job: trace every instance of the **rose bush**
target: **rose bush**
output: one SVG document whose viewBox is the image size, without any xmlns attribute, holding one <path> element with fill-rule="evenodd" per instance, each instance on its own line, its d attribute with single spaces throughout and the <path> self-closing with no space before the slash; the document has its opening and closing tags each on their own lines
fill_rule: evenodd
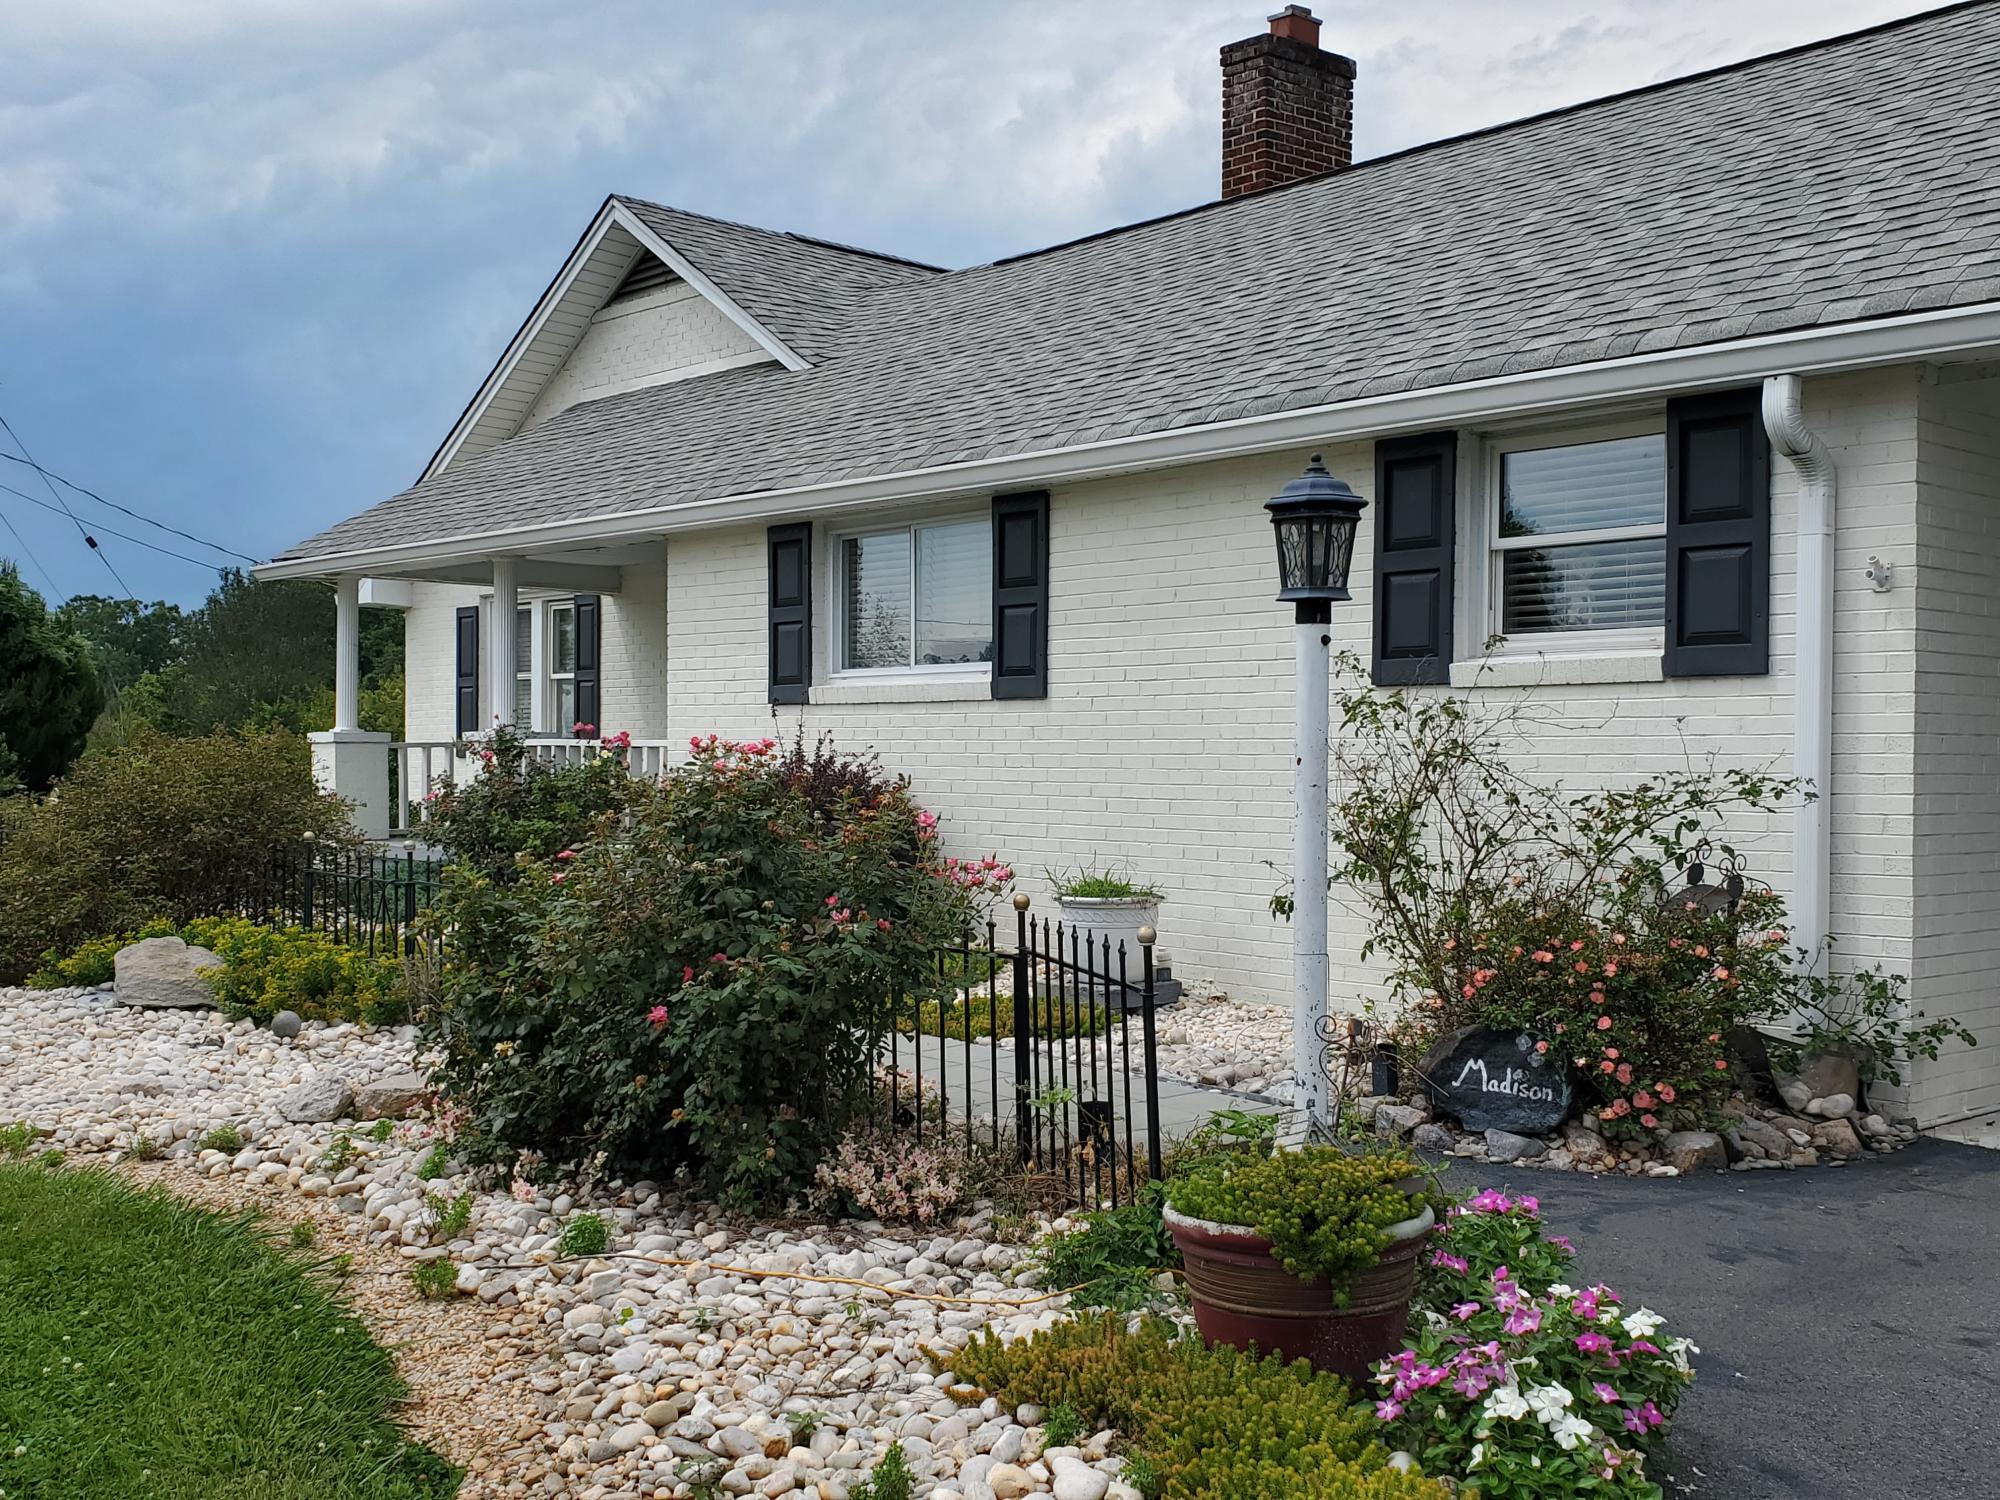
<svg viewBox="0 0 2000 1500">
<path fill-rule="evenodd" d="M 1446 938 L 1449 991 L 1422 1001 L 1437 1031 L 1473 1023 L 1528 1030 L 1542 1038 L 1537 1045 L 1573 1070 L 1579 1097 L 1589 1102 L 1607 1136 L 1688 1129 L 1711 1120 L 1736 1083 L 1726 1044 L 1730 1031 L 1779 1007 L 1790 982 L 1780 901 L 1768 892 L 1748 891 L 1734 913 L 1713 913 L 1671 898 L 1645 870 L 1599 890 L 1595 908 L 1548 907 L 1529 901 L 1498 901 L 1467 939 Z"/>
<path fill-rule="evenodd" d="M 468 739 L 463 746 L 479 764 L 478 774 L 462 785 L 445 775 L 424 799 L 423 828 L 425 837 L 443 849 L 450 860 L 504 874 L 518 853 L 544 858 L 587 838 L 600 820 L 623 812 L 634 784 L 625 769 L 631 736 L 624 734 L 603 738 L 596 752 L 579 761 L 552 763 L 529 754 L 525 737 L 511 725 L 496 725 L 489 733 Z"/>
<path fill-rule="evenodd" d="M 1660 1448 L 1669 1419 L 1694 1376 L 1687 1356 L 1700 1352 L 1689 1340 L 1663 1337 L 1664 1320 L 1644 1307 L 1627 1311 L 1616 1292 L 1600 1284 L 1579 1290 L 1556 1279 L 1573 1258 L 1567 1240 L 1541 1235 L 1537 1200 L 1487 1191 L 1453 1208 L 1421 1282 L 1415 1332 L 1401 1353 L 1377 1365 L 1378 1417 L 1429 1472 L 1463 1476 L 1486 1500 L 1563 1500 L 1580 1494 L 1659 1500 L 1662 1491 L 1645 1473 L 1646 1458 Z"/>
<path fill-rule="evenodd" d="M 737 744 L 711 735 L 693 740 L 691 759 L 657 786 L 633 784 L 623 818 L 601 818 L 592 834 L 541 857 L 522 852 L 505 880 L 469 863 L 449 870 L 435 920 L 448 945 L 446 966 L 423 1024 L 441 1058 L 436 1083 L 466 1114 L 464 1146 L 471 1159 L 545 1175 L 563 1170 L 685 1179 L 734 1203 L 772 1204 L 804 1190 L 867 1096 L 873 1041 L 891 1024 L 891 996 L 918 997 L 939 983 L 935 950 L 955 941 L 1002 882 L 940 855 L 933 818 L 872 760 L 763 740 Z"/>
</svg>

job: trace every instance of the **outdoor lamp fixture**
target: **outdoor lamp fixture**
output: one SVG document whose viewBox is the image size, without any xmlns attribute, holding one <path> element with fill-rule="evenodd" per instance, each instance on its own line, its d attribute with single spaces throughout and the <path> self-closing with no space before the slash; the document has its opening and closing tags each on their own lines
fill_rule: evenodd
<svg viewBox="0 0 2000 1500">
<path fill-rule="evenodd" d="M 1330 475 L 1316 454 L 1303 473 L 1266 504 L 1276 534 L 1281 600 L 1295 604 L 1297 699 L 1295 752 L 1293 1073 L 1297 1100 L 1312 1138 L 1329 1138 L 1328 1080 L 1321 1059 L 1328 1040 L 1328 857 L 1327 848 L 1331 603 L 1351 599 L 1347 585 L 1357 524 L 1365 503 L 1344 482 Z"/>
</svg>

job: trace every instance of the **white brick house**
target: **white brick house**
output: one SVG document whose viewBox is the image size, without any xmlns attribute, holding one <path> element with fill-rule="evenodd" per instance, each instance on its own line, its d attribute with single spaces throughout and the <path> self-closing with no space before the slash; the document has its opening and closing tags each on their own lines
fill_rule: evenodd
<svg viewBox="0 0 2000 1500">
<path fill-rule="evenodd" d="M 1832 934 L 1844 959 L 1907 971 L 1917 1003 L 1993 1037 L 1916 1070 L 1908 1103 L 1927 1126 L 2000 1107 L 2000 9 L 1983 2 L 1358 165 L 1346 160 L 1351 62 L 1317 49 L 1317 25 L 1292 6 L 1266 35 L 1224 50 L 1227 121 L 1276 117 L 1264 132 L 1226 125 L 1223 201 L 1007 262 L 950 272 L 615 197 L 606 203 L 416 486 L 277 558 L 263 576 L 335 578 L 344 604 L 339 722 L 316 746 L 323 773 L 383 831 L 398 819 L 380 740 L 354 729 L 354 616 L 364 599 L 407 608 L 408 784 L 448 764 L 451 739 L 503 717 L 560 742 L 578 719 L 646 741 L 651 765 L 693 733 L 829 732 L 908 773 L 964 850 L 1001 851 L 1029 877 L 1079 864 L 1127 866 L 1168 890 L 1161 941 L 1179 966 L 1249 995 L 1286 992 L 1289 934 L 1265 910 L 1291 846 L 1292 637 L 1262 506 L 1315 452 L 1369 500 L 1335 640 L 1415 690 L 1535 694 L 1572 726 L 1540 741 L 1534 770 L 1578 784 L 1635 776 L 1692 752 L 1809 774 L 1823 793 L 1813 805 L 1731 832 L 1792 904 L 1801 937 Z M 1335 910 L 1335 1003 L 1352 1003 L 1378 982 L 1352 961 L 1359 920 Z"/>
</svg>

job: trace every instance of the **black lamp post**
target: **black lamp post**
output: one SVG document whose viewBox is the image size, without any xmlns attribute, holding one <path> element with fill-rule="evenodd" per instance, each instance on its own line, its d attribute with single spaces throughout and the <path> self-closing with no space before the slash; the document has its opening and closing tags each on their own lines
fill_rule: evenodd
<svg viewBox="0 0 2000 1500">
<path fill-rule="evenodd" d="M 1275 530 L 1280 580 L 1279 600 L 1295 603 L 1297 681 L 1293 936 L 1294 962 L 1293 1073 L 1298 1104 L 1314 1137 L 1330 1134 L 1326 1076 L 1320 1065 L 1329 991 L 1327 812 L 1331 603 L 1349 600 L 1348 578 L 1358 520 L 1365 504 L 1344 482 L 1330 475 L 1317 454 L 1303 473 L 1266 504 Z"/>
</svg>

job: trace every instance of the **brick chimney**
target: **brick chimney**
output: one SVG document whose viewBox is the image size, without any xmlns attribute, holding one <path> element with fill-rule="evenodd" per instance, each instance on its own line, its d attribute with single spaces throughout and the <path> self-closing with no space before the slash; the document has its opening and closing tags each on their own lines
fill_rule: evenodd
<svg viewBox="0 0 2000 1500">
<path fill-rule="evenodd" d="M 1320 23 L 1305 6 L 1293 4 L 1269 18 L 1269 32 L 1222 47 L 1223 105 L 1221 196 L 1225 199 L 1351 165 L 1354 60 L 1319 48 Z"/>
</svg>

